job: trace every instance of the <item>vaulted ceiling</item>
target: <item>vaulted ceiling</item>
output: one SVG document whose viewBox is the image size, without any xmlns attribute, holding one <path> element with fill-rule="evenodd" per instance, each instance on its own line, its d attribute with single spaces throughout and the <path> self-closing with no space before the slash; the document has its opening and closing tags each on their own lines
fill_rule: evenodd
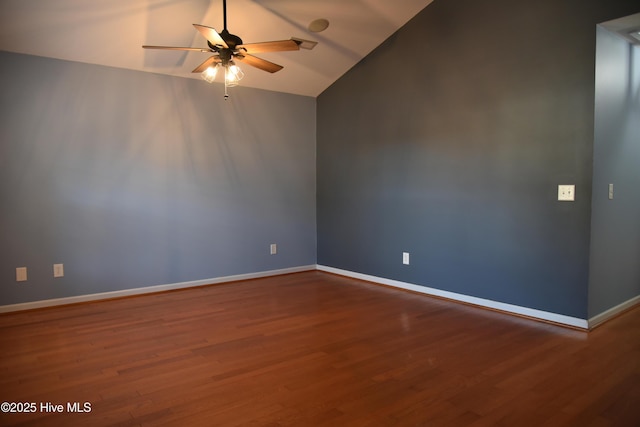
<svg viewBox="0 0 640 427">
<path fill-rule="evenodd" d="M 135 70 L 199 79 L 199 75 L 190 72 L 207 58 L 208 53 L 141 49 L 143 45 L 206 47 L 206 41 L 191 24 L 203 24 L 221 31 L 223 27 L 222 0 L 1 0 L 0 5 L 0 50 Z M 429 0 L 227 0 L 227 25 L 230 32 L 241 37 L 245 43 L 296 38 L 319 42 L 313 50 L 256 54 L 260 57 L 284 66 L 284 70 L 271 74 L 242 64 L 245 77 L 240 84 L 244 86 L 315 97 L 429 4 Z M 309 23 L 320 18 L 329 20 L 329 27 L 323 32 L 309 31 Z"/>
</svg>

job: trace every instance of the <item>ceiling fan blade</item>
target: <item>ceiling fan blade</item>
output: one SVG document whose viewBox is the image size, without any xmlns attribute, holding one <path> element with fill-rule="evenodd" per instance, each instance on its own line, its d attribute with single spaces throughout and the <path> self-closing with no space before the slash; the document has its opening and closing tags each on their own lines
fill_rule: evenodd
<svg viewBox="0 0 640 427">
<path fill-rule="evenodd" d="M 208 52 L 212 52 L 212 50 L 208 48 L 201 48 L 181 47 L 159 46 L 155 46 L 143 45 L 145 46 L 141 46 L 145 49 L 153 49 L 170 50 L 189 51 Z"/>
<path fill-rule="evenodd" d="M 283 40 L 279 41 L 274 41 L 255 43 L 251 43 L 240 45 L 235 48 L 242 49 L 251 54 L 256 53 L 287 51 L 299 50 L 299 44 L 292 40 Z"/>
<path fill-rule="evenodd" d="M 220 46 L 224 48 L 228 48 L 228 46 L 218 32 L 213 28 L 197 24 L 192 24 L 212 45 L 216 46 Z"/>
<path fill-rule="evenodd" d="M 200 73 L 209 68 L 212 64 L 221 62 L 221 59 L 217 56 L 212 56 L 206 60 L 193 70 L 192 73 Z"/>
<path fill-rule="evenodd" d="M 240 55 L 234 56 L 239 60 L 247 64 L 268 72 L 273 73 L 279 71 L 284 67 L 279 65 L 251 55 L 245 54 L 244 56 Z"/>
</svg>

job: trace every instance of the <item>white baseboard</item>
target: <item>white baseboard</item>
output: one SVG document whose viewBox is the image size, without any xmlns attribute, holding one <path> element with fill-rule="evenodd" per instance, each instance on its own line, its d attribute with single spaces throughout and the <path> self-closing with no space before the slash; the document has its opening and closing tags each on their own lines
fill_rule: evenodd
<svg viewBox="0 0 640 427">
<path fill-rule="evenodd" d="M 640 303 L 640 296 L 635 297 L 587 320 L 500 302 L 475 297 L 399 281 L 321 265 L 308 265 L 296 267 L 243 274 L 168 284 L 83 295 L 0 306 L 0 313 L 4 313 L 69 304 L 137 295 L 209 285 L 214 284 L 267 277 L 313 270 L 323 271 L 335 274 L 439 297 L 501 311 L 566 325 L 583 329 L 592 329 L 624 311 Z"/>
<path fill-rule="evenodd" d="M 588 321 L 589 329 L 592 329 L 596 327 L 610 319 L 640 303 L 640 295 L 639 295 L 624 302 L 604 312 L 592 317 Z"/>
<path fill-rule="evenodd" d="M 0 306 L 0 313 L 4 313 L 25 310 L 92 301 L 152 293 L 202 286 L 214 284 L 267 277 L 312 270 L 316 269 L 316 265 L 309 265 L 282 269 L 228 276 L 184 282 L 129 289 L 107 292 L 44 300 Z"/>
<path fill-rule="evenodd" d="M 589 326 L 587 320 L 525 307 L 509 304 L 494 301 L 418 285 L 354 272 L 321 265 L 317 265 L 318 270 L 371 282 L 404 289 L 416 292 L 448 299 L 500 311 L 552 322 L 586 330 Z"/>
</svg>

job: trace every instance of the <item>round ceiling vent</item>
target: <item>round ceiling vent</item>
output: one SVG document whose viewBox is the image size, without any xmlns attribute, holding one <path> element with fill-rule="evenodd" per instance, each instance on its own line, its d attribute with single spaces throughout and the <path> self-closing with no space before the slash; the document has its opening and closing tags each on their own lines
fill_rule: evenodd
<svg viewBox="0 0 640 427">
<path fill-rule="evenodd" d="M 321 18 L 313 21 L 309 24 L 308 29 L 312 32 L 321 32 L 327 29 L 329 25 L 329 21 L 327 19 Z"/>
</svg>

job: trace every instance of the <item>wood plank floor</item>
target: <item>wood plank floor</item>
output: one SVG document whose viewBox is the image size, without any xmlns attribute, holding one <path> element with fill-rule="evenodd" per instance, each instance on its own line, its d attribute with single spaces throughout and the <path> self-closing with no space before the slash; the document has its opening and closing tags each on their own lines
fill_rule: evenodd
<svg viewBox="0 0 640 427">
<path fill-rule="evenodd" d="M 0 425 L 67 426 L 135 426 L 139 425 L 220 426 L 640 426 L 640 310 L 636 308 L 589 333 L 559 327 L 318 272 L 304 273 L 114 300 L 0 315 L 0 402 L 36 402 L 37 413 L 0 413 Z M 91 403 L 91 412 L 67 413 L 67 402 Z M 64 413 L 40 412 L 40 403 L 64 404 Z"/>
</svg>

